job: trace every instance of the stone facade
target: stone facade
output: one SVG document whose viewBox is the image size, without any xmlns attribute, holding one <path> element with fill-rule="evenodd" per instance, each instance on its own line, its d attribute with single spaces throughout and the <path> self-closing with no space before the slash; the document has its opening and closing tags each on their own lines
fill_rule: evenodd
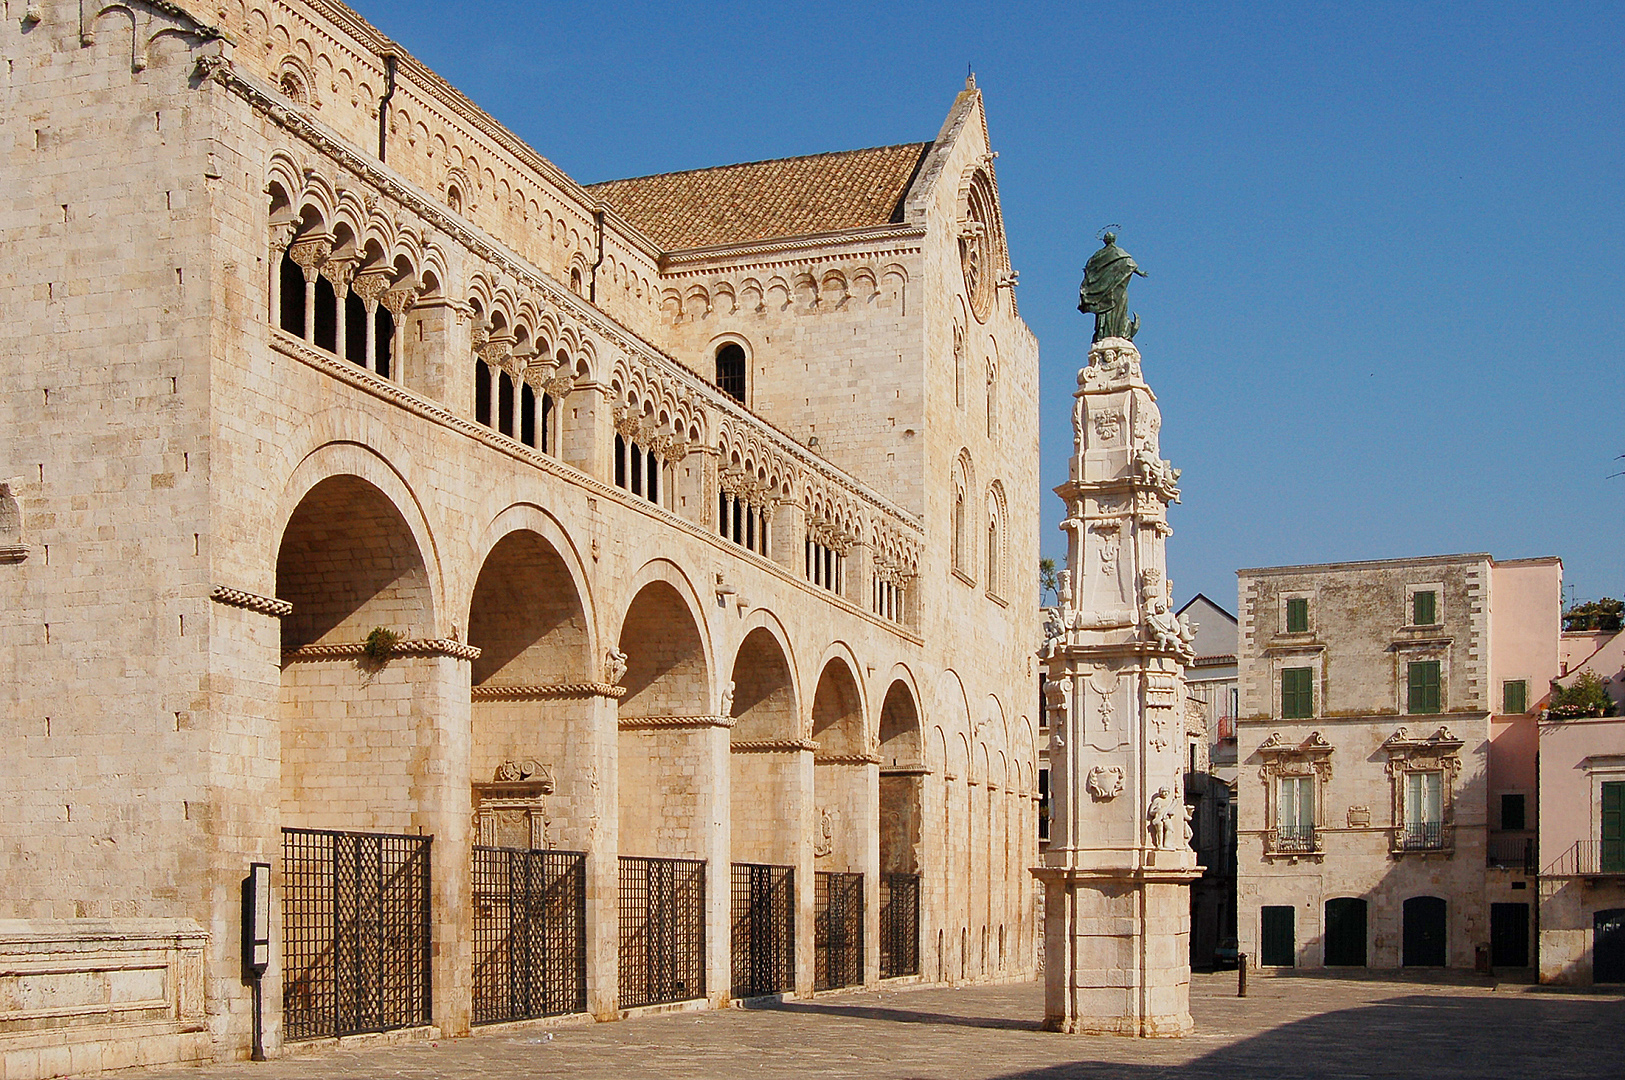
<svg viewBox="0 0 1625 1080">
<path fill-rule="evenodd" d="M 1502 861 L 1499 854 L 1521 843 L 1521 834 L 1503 834 L 1490 814 L 1495 776 L 1517 776 L 1518 731 L 1534 723 L 1535 696 L 1510 694 L 1509 684 L 1540 688 L 1555 673 L 1561 569 L 1557 559 L 1499 561 L 1482 554 L 1239 571 L 1238 908 L 1239 947 L 1257 963 L 1275 966 L 1473 966 L 1495 938 L 1505 946 L 1503 966 L 1529 966 L 1533 871 L 1521 859 Z M 1509 959 L 1520 936 L 1526 951 L 1517 965 Z"/>
<path fill-rule="evenodd" d="M 689 250 L 663 250 L 635 196 L 579 186 L 343 5 L 326 1 L 26 5 L 10 0 L 0 25 L 4 61 L 0 475 L 0 708 L 11 737 L 0 786 L 0 912 L 29 951 L 167 934 L 200 952 L 197 996 L 131 1043 L 141 1060 L 245 1057 L 249 1053 L 253 998 L 241 968 L 242 881 L 251 863 L 271 862 L 281 896 L 284 828 L 427 836 L 433 1031 L 463 1035 L 475 1020 L 472 848 L 499 839 L 586 853 L 585 1011 L 619 1016 L 618 856 L 704 860 L 704 1003 L 730 999 L 730 863 L 768 863 L 794 870 L 794 992 L 812 991 L 818 946 L 815 873 L 861 873 L 863 983 L 882 974 L 882 873 L 920 875 L 917 977 L 945 981 L 1023 977 L 1034 969 L 1035 747 L 1037 344 L 1017 314 L 980 91 L 960 92 L 938 137 L 903 162 L 895 211 Z M 43 1035 L 0 1004 L 6 1078 L 52 1072 L 65 1044 L 106 1038 L 99 1021 Z M 284 969 L 276 949 L 264 981 L 266 1050 L 283 1049 Z M 843 173 L 814 159 L 794 159 L 788 174 L 841 204 Z M 717 385 L 724 346 L 742 348 L 749 369 L 742 393 Z M 110 1013 L 90 979 L 79 1003 L 88 1017 Z"/>
<path fill-rule="evenodd" d="M 1074 448 L 1067 481 L 1055 489 L 1067 506 L 1068 568 L 1060 573 L 1060 606 L 1044 651 L 1051 815 L 1043 863 L 1033 871 L 1044 885 L 1046 1029 L 1081 1034 L 1176 1036 L 1190 1032 L 1189 999 L 1190 882 L 1199 876 L 1182 780 L 1187 762 L 1185 662 L 1191 658 L 1192 628 L 1173 614 L 1165 551 L 1168 506 L 1178 498 L 1178 471 L 1159 455 L 1160 410 L 1142 373 L 1140 353 L 1130 340 L 1108 337 L 1094 343 L 1078 376 L 1073 414 Z"/>
</svg>

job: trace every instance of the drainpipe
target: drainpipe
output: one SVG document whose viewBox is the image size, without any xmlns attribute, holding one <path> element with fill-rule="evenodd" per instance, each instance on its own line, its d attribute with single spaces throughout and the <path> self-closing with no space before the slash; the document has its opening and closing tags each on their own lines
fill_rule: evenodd
<svg viewBox="0 0 1625 1080">
<path fill-rule="evenodd" d="M 389 106 L 396 89 L 396 76 L 397 56 L 394 52 L 383 53 L 385 68 L 385 91 L 379 101 L 378 157 L 381 163 L 386 162 L 387 140 L 389 121 Z"/>
<path fill-rule="evenodd" d="M 597 232 L 597 250 L 596 261 L 592 264 L 589 285 L 589 302 L 596 304 L 596 281 L 597 273 L 605 259 L 604 243 L 605 237 L 605 211 L 600 208 L 593 211 L 593 215 Z"/>
</svg>

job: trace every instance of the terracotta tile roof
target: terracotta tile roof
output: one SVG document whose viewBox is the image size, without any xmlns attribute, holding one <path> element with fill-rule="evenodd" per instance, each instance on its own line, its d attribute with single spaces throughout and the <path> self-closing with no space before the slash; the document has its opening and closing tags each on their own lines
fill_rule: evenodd
<svg viewBox="0 0 1625 1080">
<path fill-rule="evenodd" d="M 734 165 L 603 182 L 585 187 L 667 250 L 672 251 L 873 226 L 901 220 L 901 202 L 931 143 L 914 143 Z"/>
</svg>

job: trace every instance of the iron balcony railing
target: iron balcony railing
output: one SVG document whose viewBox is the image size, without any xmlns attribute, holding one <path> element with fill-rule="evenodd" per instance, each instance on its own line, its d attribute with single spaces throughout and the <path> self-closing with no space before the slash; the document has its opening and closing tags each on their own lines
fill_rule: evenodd
<svg viewBox="0 0 1625 1080">
<path fill-rule="evenodd" d="M 1625 841 L 1609 839 L 1605 840 L 1579 840 L 1542 872 L 1547 876 L 1625 876 Z"/>
<path fill-rule="evenodd" d="M 1538 867 L 1537 851 L 1534 836 L 1491 836 L 1487 842 L 1487 867 L 1494 869 L 1520 871 L 1527 874 L 1536 874 Z"/>
<path fill-rule="evenodd" d="M 1269 830 L 1266 838 L 1269 852 L 1275 854 L 1320 854 L 1323 850 L 1321 836 L 1313 826 L 1277 826 Z"/>
<path fill-rule="evenodd" d="M 1453 825 L 1438 821 L 1408 822 L 1394 829 L 1393 850 L 1406 852 L 1421 851 L 1445 851 L 1453 848 Z"/>
</svg>

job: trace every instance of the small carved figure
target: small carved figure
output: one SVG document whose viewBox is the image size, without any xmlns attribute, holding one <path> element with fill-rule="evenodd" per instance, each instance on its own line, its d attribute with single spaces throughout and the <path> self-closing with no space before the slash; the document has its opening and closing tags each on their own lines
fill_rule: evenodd
<svg viewBox="0 0 1625 1080">
<path fill-rule="evenodd" d="M 20 544 L 23 532 L 21 507 L 12 487 L 12 481 L 0 482 L 0 544 Z"/>
<path fill-rule="evenodd" d="M 628 662 L 627 655 L 619 650 L 612 647 L 606 651 L 605 672 L 605 683 L 614 686 L 620 685 L 625 676 L 628 669 Z"/>
<path fill-rule="evenodd" d="M 735 695 L 736 683 L 731 680 L 725 686 L 721 698 L 719 709 L 719 715 L 730 718 Z"/>
<path fill-rule="evenodd" d="M 821 810 L 818 830 L 815 837 L 814 852 L 815 857 L 825 857 L 831 855 L 833 848 L 833 820 L 828 810 Z"/>
<path fill-rule="evenodd" d="M 1079 312 L 1096 315 L 1093 341 L 1114 337 L 1132 340 L 1139 328 L 1138 315 L 1129 316 L 1126 292 L 1131 276 L 1147 276 L 1128 253 L 1116 245 L 1116 233 L 1106 232 L 1102 237 L 1103 247 L 1088 259 L 1080 289 Z"/>
<path fill-rule="evenodd" d="M 1124 772 L 1120 767 L 1114 766 L 1108 767 L 1094 766 L 1086 776 L 1086 786 L 1091 797 L 1097 801 L 1110 801 L 1122 793 L 1124 786 Z"/>
<path fill-rule="evenodd" d="M 1158 789 L 1151 799 L 1147 813 L 1148 829 L 1152 846 L 1159 849 L 1171 849 L 1170 841 L 1171 827 L 1174 816 L 1179 812 L 1173 792 L 1165 786 Z"/>
<path fill-rule="evenodd" d="M 1143 614 L 1143 624 L 1149 640 L 1154 647 L 1171 651 L 1180 656 L 1191 655 L 1191 647 L 1182 632 L 1182 628 L 1177 617 L 1169 611 L 1166 603 L 1160 596 L 1146 599 Z"/>
<path fill-rule="evenodd" d="M 1182 824 L 1183 841 L 1186 846 L 1192 846 L 1194 831 L 1192 822 L 1194 807 L 1187 802 L 1181 805 L 1183 809 Z"/>
</svg>

